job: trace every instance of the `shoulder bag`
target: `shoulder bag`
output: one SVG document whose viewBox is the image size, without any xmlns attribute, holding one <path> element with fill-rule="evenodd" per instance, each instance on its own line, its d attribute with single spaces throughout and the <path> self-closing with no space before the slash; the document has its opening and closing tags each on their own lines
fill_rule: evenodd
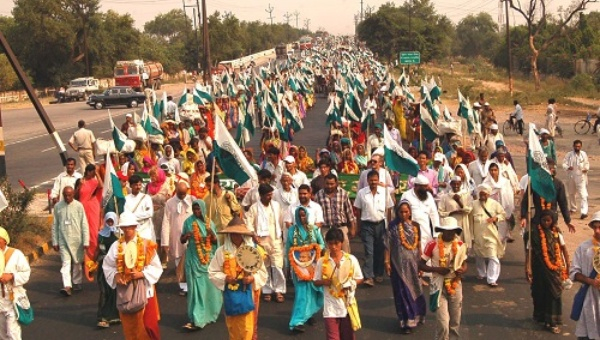
<svg viewBox="0 0 600 340">
<path fill-rule="evenodd" d="M 143 309 L 147 303 L 146 286 L 145 279 L 138 279 L 130 282 L 126 285 L 118 285 L 116 290 L 117 294 L 116 302 L 117 308 L 121 313 L 128 314 L 133 314 Z"/>
</svg>

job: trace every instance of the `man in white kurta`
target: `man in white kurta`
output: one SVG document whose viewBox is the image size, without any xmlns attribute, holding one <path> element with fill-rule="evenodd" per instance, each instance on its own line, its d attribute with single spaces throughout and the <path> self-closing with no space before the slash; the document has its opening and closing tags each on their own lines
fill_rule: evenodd
<svg viewBox="0 0 600 340">
<path fill-rule="evenodd" d="M 10 238 L 7 232 L 4 228 L 0 227 L 0 250 L 2 253 L 0 260 L 5 262 L 4 270 L 0 275 L 0 282 L 2 285 L 2 293 L 0 296 L 0 339 L 21 340 L 21 329 L 17 319 L 14 303 L 23 297 L 26 297 L 26 292 L 23 286 L 29 281 L 31 271 L 28 261 L 24 255 L 20 250 L 9 247 Z M 12 291 L 13 298 L 11 301 L 11 292 Z"/>
<path fill-rule="evenodd" d="M 181 180 L 177 185 L 176 190 L 176 195 L 167 200 L 165 205 L 164 214 L 161 232 L 161 246 L 163 249 L 163 253 L 168 254 L 174 259 L 176 268 L 178 266 L 185 252 L 186 244 L 180 243 L 180 237 L 182 233 L 183 224 L 188 217 L 192 215 L 192 202 L 196 199 L 192 196 L 187 194 L 189 187 L 186 181 Z M 183 292 L 187 292 L 187 283 L 181 281 L 179 284 L 180 288 Z"/>
<path fill-rule="evenodd" d="M 587 189 L 588 179 L 587 175 L 590 167 L 589 160 L 586 152 L 582 151 L 582 143 L 579 139 L 573 142 L 573 150 L 566 154 L 562 165 L 567 174 L 567 178 L 565 182 L 568 194 L 570 209 L 571 213 L 575 213 L 577 209 L 576 195 L 578 195 L 580 202 L 581 218 L 584 219 L 588 213 L 588 193 Z"/>
<path fill-rule="evenodd" d="M 137 231 L 142 238 L 156 242 L 156 238 L 152 219 L 154 211 L 154 209 L 151 197 L 141 191 L 143 185 L 141 177 L 134 175 L 129 178 L 129 182 L 131 189 L 131 193 L 126 196 L 125 200 L 124 210 L 132 213 L 136 216 L 138 223 Z"/>
<path fill-rule="evenodd" d="M 50 198 L 53 204 L 57 203 L 63 199 L 62 192 L 65 187 L 69 186 L 73 188 L 75 187 L 75 182 L 82 177 L 81 173 L 76 171 L 76 160 L 73 158 L 68 158 L 65 167 L 65 171 L 59 174 L 54 180 L 53 187 L 51 191 Z"/>
<path fill-rule="evenodd" d="M 489 154 L 486 148 L 480 148 L 478 154 L 478 159 L 469 163 L 468 168 L 469 173 L 475 182 L 477 186 L 481 184 L 488 174 L 488 168 L 491 161 L 488 158 Z"/>
<path fill-rule="evenodd" d="M 469 221 L 469 214 L 472 209 L 472 197 L 470 193 L 461 189 L 462 181 L 459 176 L 453 176 L 450 181 L 451 192 L 447 193 L 442 196 L 438 206 L 439 208 L 439 215 L 441 218 L 452 217 L 456 219 L 458 224 L 462 227 L 462 232 L 459 236 L 469 249 L 473 247 L 473 236 Z"/>
<path fill-rule="evenodd" d="M 66 187 L 63 191 L 63 200 L 54 206 L 54 217 L 52 231 L 52 242 L 54 250 L 60 253 L 62 265 L 60 270 L 64 288 L 60 291 L 63 296 L 70 296 L 73 288 L 80 291 L 83 277 L 83 271 L 84 251 L 89 245 L 89 228 L 83 205 L 74 199 L 74 189 L 70 187 Z"/>
<path fill-rule="evenodd" d="M 428 191 L 429 181 L 426 177 L 419 175 L 415 179 L 414 184 L 414 188 L 402 194 L 401 200 L 406 200 L 411 204 L 412 220 L 420 225 L 421 249 L 424 251 L 426 244 L 438 234 L 433 230 L 440 225 L 440 218 L 438 210 L 432 194 Z"/>
<path fill-rule="evenodd" d="M 260 200 L 252 205 L 245 216 L 247 228 L 255 233 L 257 243 L 263 247 L 267 254 L 267 258 L 265 261 L 268 273 L 268 279 L 262 290 L 263 294 L 268 295 L 270 300 L 271 294 L 275 292 L 277 301 L 283 301 L 283 295 L 286 291 L 286 284 L 285 277 L 283 273 L 283 238 L 282 231 L 283 221 L 281 209 L 278 203 L 272 200 L 274 190 L 270 184 L 260 184 L 259 189 Z"/>
</svg>

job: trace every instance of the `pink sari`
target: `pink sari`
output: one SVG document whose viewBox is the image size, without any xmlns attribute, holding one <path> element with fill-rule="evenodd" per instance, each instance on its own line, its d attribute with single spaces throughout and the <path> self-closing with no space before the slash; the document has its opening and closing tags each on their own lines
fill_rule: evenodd
<svg viewBox="0 0 600 340">
<path fill-rule="evenodd" d="M 83 181 L 79 190 L 79 201 L 83 205 L 88 223 L 89 231 L 89 246 L 86 253 L 90 259 L 93 259 L 98 245 L 98 234 L 101 223 L 101 210 L 102 190 L 99 186 L 99 181 L 95 178 Z"/>
</svg>

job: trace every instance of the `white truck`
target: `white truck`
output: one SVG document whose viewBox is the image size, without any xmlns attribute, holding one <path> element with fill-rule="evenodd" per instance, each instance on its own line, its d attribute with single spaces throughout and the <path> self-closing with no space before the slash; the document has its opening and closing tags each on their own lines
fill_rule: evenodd
<svg viewBox="0 0 600 340">
<path fill-rule="evenodd" d="M 74 101 L 85 100 L 90 94 L 99 90 L 99 80 L 95 78 L 91 77 L 82 77 L 71 80 L 68 87 L 65 92 L 65 101 Z"/>
</svg>

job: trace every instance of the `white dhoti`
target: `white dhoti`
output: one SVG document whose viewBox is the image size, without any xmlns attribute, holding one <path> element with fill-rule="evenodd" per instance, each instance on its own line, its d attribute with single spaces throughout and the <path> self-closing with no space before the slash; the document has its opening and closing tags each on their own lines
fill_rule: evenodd
<svg viewBox="0 0 600 340">
<path fill-rule="evenodd" d="M 80 262 L 76 262 L 76 260 L 72 258 L 71 253 L 64 247 L 60 247 L 60 253 L 62 265 L 60 271 L 62 277 L 63 283 L 63 287 L 73 287 L 73 284 L 82 284 L 83 278 L 83 264 Z"/>
</svg>

